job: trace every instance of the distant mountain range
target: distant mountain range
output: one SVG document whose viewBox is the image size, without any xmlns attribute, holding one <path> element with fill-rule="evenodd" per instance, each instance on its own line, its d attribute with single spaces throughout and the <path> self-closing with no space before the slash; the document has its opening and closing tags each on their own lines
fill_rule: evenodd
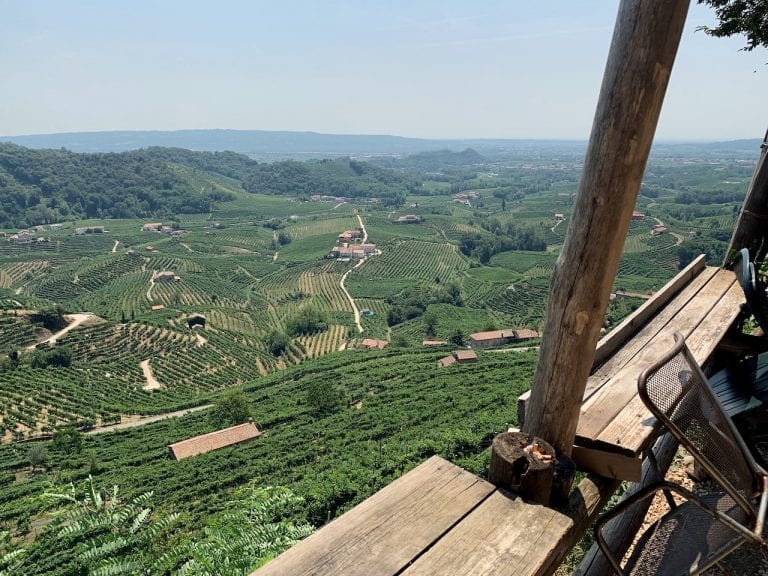
<svg viewBox="0 0 768 576">
<path fill-rule="evenodd" d="M 489 159 L 503 158 L 512 155 L 525 158 L 552 157 L 578 157 L 584 154 L 586 141 L 567 140 L 497 139 L 424 139 L 385 135 L 346 135 L 305 132 L 212 129 L 208 130 L 78 132 L 15 136 L 0 136 L 0 142 L 10 142 L 30 148 L 64 148 L 77 152 L 119 152 L 151 147 L 177 147 L 197 151 L 233 151 L 261 160 L 273 160 L 289 158 L 302 159 L 341 156 L 403 156 L 425 152 L 446 150 L 458 152 L 471 148 Z M 760 139 L 722 142 L 660 142 L 655 145 L 654 152 L 661 155 L 682 156 L 694 155 L 756 158 L 759 150 Z"/>
</svg>

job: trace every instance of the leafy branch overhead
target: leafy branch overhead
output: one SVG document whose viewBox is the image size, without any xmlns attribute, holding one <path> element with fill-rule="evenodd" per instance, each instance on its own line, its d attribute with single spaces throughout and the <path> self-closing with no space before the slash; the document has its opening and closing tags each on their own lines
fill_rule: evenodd
<svg viewBox="0 0 768 576">
<path fill-rule="evenodd" d="M 699 3 L 708 5 L 714 9 L 719 22 L 716 27 L 702 26 L 697 28 L 712 36 L 719 37 L 728 37 L 738 34 L 744 35 L 748 41 L 742 50 L 751 51 L 759 46 L 768 47 L 768 1 L 764 0 L 699 0 Z"/>
</svg>

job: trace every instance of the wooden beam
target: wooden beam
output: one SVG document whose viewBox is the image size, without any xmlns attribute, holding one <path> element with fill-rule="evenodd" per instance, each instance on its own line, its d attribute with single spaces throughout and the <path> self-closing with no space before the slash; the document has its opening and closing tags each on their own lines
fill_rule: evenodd
<svg viewBox="0 0 768 576">
<path fill-rule="evenodd" d="M 761 145 L 761 152 L 732 236 L 723 266 L 729 268 L 735 255 L 741 248 L 748 248 L 752 260 L 762 265 L 768 251 L 768 130 Z"/>
<path fill-rule="evenodd" d="M 623 0 L 620 6 L 571 224 L 552 278 L 545 330 L 524 430 L 541 437 L 567 455 L 571 454 L 581 402 L 619 260 L 630 222 L 689 5 L 689 0 Z"/>
<path fill-rule="evenodd" d="M 585 472 L 597 474 L 603 477 L 626 481 L 636 482 L 640 481 L 642 474 L 642 462 L 641 458 L 580 446 L 573 446 L 572 458 L 578 470 Z"/>
</svg>

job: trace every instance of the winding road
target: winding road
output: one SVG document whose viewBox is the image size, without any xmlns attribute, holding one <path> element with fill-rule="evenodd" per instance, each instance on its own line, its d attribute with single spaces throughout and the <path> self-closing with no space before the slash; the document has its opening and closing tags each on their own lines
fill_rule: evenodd
<svg viewBox="0 0 768 576">
<path fill-rule="evenodd" d="M 360 321 L 360 312 L 355 302 L 345 285 L 346 278 L 352 271 L 360 267 L 368 257 L 364 257 L 352 268 L 343 274 L 339 284 L 341 289 L 350 303 L 352 307 L 354 315 L 355 323 L 357 327 L 358 333 L 363 333 L 364 330 Z M 360 215 L 357 215 L 358 222 L 363 234 L 362 243 L 366 243 L 368 238 L 368 234 Z"/>
</svg>

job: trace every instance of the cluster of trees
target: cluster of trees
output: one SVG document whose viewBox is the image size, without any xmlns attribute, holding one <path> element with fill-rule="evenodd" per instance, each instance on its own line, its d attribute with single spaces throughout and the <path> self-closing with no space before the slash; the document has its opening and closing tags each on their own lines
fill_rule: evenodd
<svg viewBox="0 0 768 576">
<path fill-rule="evenodd" d="M 295 315 L 288 319 L 286 326 L 287 334 L 293 337 L 312 334 L 326 330 L 328 326 L 326 315 L 316 307 L 310 304 L 305 304 L 299 308 Z"/>
<path fill-rule="evenodd" d="M 386 206 L 402 206 L 407 194 L 418 191 L 421 186 L 420 180 L 363 162 L 347 159 L 306 162 L 290 161 L 260 164 L 244 155 L 228 152 L 197 152 L 173 148 L 151 148 L 128 152 L 104 154 L 73 153 L 66 150 L 33 150 L 11 144 L 0 144 L 0 227 L 24 227 L 77 218 L 102 218 L 171 217 L 175 214 L 208 212 L 215 203 L 232 200 L 234 195 L 215 186 L 200 191 L 199 183 L 177 168 L 181 166 L 238 180 L 247 192 L 284 195 L 306 199 L 315 194 L 360 198 L 377 198 Z"/>
<path fill-rule="evenodd" d="M 421 288 L 408 288 L 403 290 L 396 295 L 385 299 L 391 307 L 387 315 L 387 325 L 393 326 L 412 319 L 422 317 L 430 304 L 447 303 L 457 306 L 463 306 L 460 287 L 455 281 L 443 285 L 439 284 L 429 289 Z M 427 315 L 433 330 L 437 319 Z"/>
<path fill-rule="evenodd" d="M 130 218 L 206 212 L 214 202 L 230 200 L 234 197 L 230 193 L 217 190 L 207 190 L 201 194 L 198 186 L 180 174 L 173 166 L 150 150 L 146 150 L 117 154 L 78 154 L 63 150 L 33 150 L 10 144 L 0 144 L 0 227 L 24 227 L 77 218 Z"/>
<path fill-rule="evenodd" d="M 461 252 L 467 256 L 475 257 L 483 264 L 488 264 L 492 256 L 498 253 L 512 250 L 545 251 L 547 246 L 541 233 L 529 228 L 521 228 L 510 222 L 503 224 L 495 218 L 490 218 L 482 223 L 483 228 L 489 231 L 491 235 L 482 235 L 478 233 L 464 235 L 461 240 L 460 247 Z"/>
</svg>

